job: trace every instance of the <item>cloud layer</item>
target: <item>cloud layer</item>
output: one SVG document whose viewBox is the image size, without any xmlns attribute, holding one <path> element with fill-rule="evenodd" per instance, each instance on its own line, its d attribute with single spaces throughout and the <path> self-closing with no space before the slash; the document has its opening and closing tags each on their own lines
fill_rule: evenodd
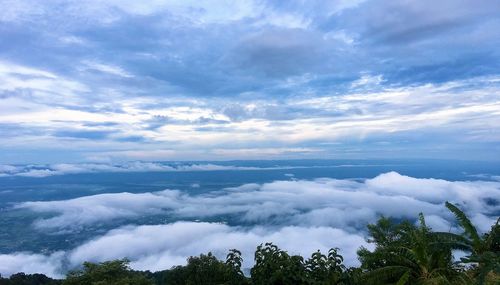
<svg viewBox="0 0 500 285">
<path fill-rule="evenodd" d="M 126 172 L 167 172 L 190 171 L 226 171 L 247 170 L 245 171 L 260 170 L 293 169 L 294 166 L 258 167 L 244 166 L 224 165 L 209 163 L 165 163 L 143 162 L 135 161 L 137 162 L 119 163 L 114 164 L 104 163 L 90 163 L 70 164 L 66 163 L 62 164 L 40 165 L 0 165 L 0 177 L 9 177 L 14 176 L 40 178 L 49 176 L 60 175 L 86 173 Z"/>
<path fill-rule="evenodd" d="M 244 267 L 249 268 L 253 263 L 253 253 L 257 245 L 261 243 L 271 241 L 294 254 L 299 254 L 307 256 L 318 249 L 326 251 L 335 245 L 341 248 L 346 256 L 346 263 L 352 265 L 358 263 L 354 257 L 359 245 L 365 244 L 363 237 L 356 234 L 351 234 L 339 229 L 327 227 L 311 227 L 289 226 L 281 228 L 275 230 L 261 227 L 255 227 L 248 229 L 227 226 L 222 224 L 206 223 L 179 222 L 172 224 L 148 226 L 139 226 L 127 227 L 111 231 L 105 235 L 82 245 L 73 250 L 68 257 L 71 264 L 79 264 L 84 260 L 101 261 L 124 257 L 133 257 L 132 267 L 143 270 L 160 270 L 185 263 L 187 256 L 198 255 L 203 252 L 211 251 L 221 259 L 225 258 L 228 249 L 235 248 L 242 250 L 245 260 Z"/>
<path fill-rule="evenodd" d="M 59 252 L 49 255 L 23 253 L 5 254 L 0 254 L 0 272 L 5 276 L 22 271 L 29 273 L 42 273 L 55 277 L 63 276 L 64 270 L 78 266 L 85 261 L 98 262 L 127 257 L 131 260 L 131 267 L 138 270 L 150 270 L 154 271 L 167 269 L 177 265 L 185 264 L 187 257 L 210 251 L 223 260 L 229 249 L 236 248 L 243 252 L 244 261 L 243 268 L 250 268 L 253 263 L 253 254 L 258 244 L 271 241 L 293 254 L 299 254 L 307 256 L 319 249 L 324 252 L 333 247 L 342 248 L 346 264 L 351 265 L 357 264 L 356 251 L 360 245 L 365 245 L 369 248 L 362 236 L 346 232 L 342 230 L 329 227 L 312 227 L 288 226 L 276 229 L 261 227 L 242 228 L 213 223 L 177 222 L 172 224 L 158 225 L 129 226 L 113 230 L 66 252 Z"/>
<path fill-rule="evenodd" d="M 137 217 L 145 215 L 160 214 L 179 219 L 201 219 L 228 216 L 238 224 L 328 226 L 354 231 L 362 230 L 367 223 L 374 221 L 380 215 L 408 218 L 415 218 L 421 210 L 426 215 L 433 216 L 433 220 L 440 230 L 447 230 L 452 226 L 449 222 L 452 218 L 443 205 L 445 201 L 459 203 L 483 231 L 488 229 L 494 218 L 500 211 L 500 202 L 497 198 L 500 192 L 500 183 L 479 181 L 469 182 L 452 182 L 435 179 L 418 179 L 401 175 L 395 172 L 390 172 L 362 181 L 329 179 L 278 181 L 262 184 L 248 184 L 205 194 L 193 195 L 176 190 L 134 194 L 126 193 L 101 194 L 60 201 L 22 202 L 15 207 L 43 213 L 54 213 L 53 217 L 38 220 L 35 225 L 40 229 L 74 229 L 95 223 L 111 222 L 116 219 Z"/>
<path fill-rule="evenodd" d="M 17 270 L 7 265 L 20 263 L 25 259 L 30 261 L 29 272 L 39 271 L 51 274 L 60 274 L 65 268 L 60 265 L 63 259 L 71 268 L 86 260 L 99 261 L 125 257 L 131 259 L 133 268 L 157 270 L 184 263 L 187 256 L 213 250 L 221 259 L 229 248 L 243 249 L 246 265 L 251 264 L 253 251 L 259 243 L 271 241 L 294 253 L 307 255 L 318 249 L 325 250 L 331 247 L 340 247 L 348 265 L 356 264 L 356 248 L 364 243 L 366 224 L 373 222 L 381 215 L 413 219 L 421 212 L 425 214 L 428 224 L 436 230 L 447 231 L 457 231 L 453 216 L 444 206 L 445 200 L 458 204 L 469 216 L 481 232 L 487 231 L 500 213 L 500 183 L 493 181 L 450 181 L 435 179 L 419 179 L 401 175 L 395 172 L 388 172 L 372 179 L 358 180 L 329 179 L 277 181 L 263 184 L 247 184 L 204 194 L 194 195 L 176 190 L 134 194 L 129 193 L 102 194 L 61 201 L 22 202 L 15 207 L 55 215 L 37 220 L 33 226 L 39 231 L 47 231 L 56 234 L 61 231 L 70 232 L 89 226 L 115 223 L 118 219 L 129 223 L 143 216 L 161 215 L 180 221 L 170 224 L 148 225 L 131 225 L 112 230 L 60 255 L 42 256 L 35 254 L 17 253 L 0 255 L 0 261 L 13 260 L 17 262 L 4 262 L 3 275 Z M 207 223 L 217 220 L 221 223 Z M 48 260 L 44 264 L 38 260 Z M 198 220 L 206 222 L 192 222 Z"/>
</svg>

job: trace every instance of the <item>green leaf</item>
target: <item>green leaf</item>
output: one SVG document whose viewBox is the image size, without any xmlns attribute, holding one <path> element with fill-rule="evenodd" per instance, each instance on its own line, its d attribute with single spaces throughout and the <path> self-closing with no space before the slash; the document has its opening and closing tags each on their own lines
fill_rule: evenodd
<svg viewBox="0 0 500 285">
<path fill-rule="evenodd" d="M 482 242 L 482 241 L 477 231 L 477 230 L 472 224 L 463 211 L 462 211 L 456 206 L 448 202 L 445 203 L 446 207 L 454 214 L 460 225 L 461 225 L 465 232 L 471 239 L 475 247 L 478 247 Z"/>
<path fill-rule="evenodd" d="M 403 285 L 407 284 L 408 281 L 410 276 L 410 272 L 408 270 L 407 272 L 403 274 L 396 284 L 397 285 Z"/>
</svg>

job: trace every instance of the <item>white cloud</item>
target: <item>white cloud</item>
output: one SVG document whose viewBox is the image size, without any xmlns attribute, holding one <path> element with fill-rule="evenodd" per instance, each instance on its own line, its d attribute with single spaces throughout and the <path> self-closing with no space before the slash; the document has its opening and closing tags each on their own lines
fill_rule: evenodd
<svg viewBox="0 0 500 285">
<path fill-rule="evenodd" d="M 27 99 L 21 107 L 19 112 L 26 113 L 26 106 L 30 107 L 34 105 L 33 103 L 52 103 L 56 101 L 60 104 L 64 103 L 69 104 L 82 103 L 82 98 L 78 97 L 90 90 L 87 86 L 75 80 L 69 79 L 48 71 L 36 68 L 29 67 L 10 62 L 0 61 L 0 92 L 11 95 L 4 98 L 0 97 L 0 100 L 8 100 L 1 103 L 8 104 L 7 107 L 18 109 L 16 105 L 9 102 L 9 97 L 13 97 L 18 100 L 23 99 Z M 0 119 L 4 120 L 6 116 L 3 113 Z"/>
<path fill-rule="evenodd" d="M 62 263 L 64 252 L 57 252 L 50 255 L 24 253 L 18 252 L 20 253 L 4 254 L 0 254 L 0 273 L 3 276 L 9 276 L 14 273 L 23 272 L 29 274 L 38 273 L 42 273 L 55 278 L 62 278 Z"/>
<path fill-rule="evenodd" d="M 339 247 L 347 265 L 357 265 L 356 250 L 362 245 L 371 248 L 360 235 L 349 233 L 342 230 L 326 227 L 306 227 L 288 226 L 280 228 L 266 228 L 260 227 L 242 228 L 213 223 L 177 222 L 172 224 L 158 225 L 128 226 L 110 231 L 102 236 L 93 239 L 71 250 L 64 252 L 58 252 L 49 256 L 39 254 L 17 253 L 0 255 L 0 273 L 7 276 L 18 271 L 43 273 L 53 277 L 59 277 L 63 271 L 62 263 L 67 268 L 72 268 L 78 266 L 85 261 L 100 262 L 125 257 L 131 260 L 131 267 L 138 270 L 150 270 L 154 271 L 168 269 L 173 266 L 185 264 L 187 257 L 210 251 L 223 260 L 229 249 L 236 248 L 242 251 L 244 260 L 243 268 L 250 268 L 253 263 L 253 254 L 259 243 L 272 242 L 292 254 L 299 254 L 307 257 L 318 249 L 324 252 L 333 247 Z"/>
<path fill-rule="evenodd" d="M 91 71 L 96 70 L 105 73 L 117 76 L 126 78 L 130 78 L 134 76 L 122 68 L 118 66 L 111 65 L 93 61 L 84 61 L 83 64 L 84 68 Z"/>
<path fill-rule="evenodd" d="M 48 94 L 61 94 L 74 96 L 78 93 L 88 91 L 87 87 L 79 82 L 57 76 L 56 74 L 43 70 L 24 66 L 13 63 L 0 61 L 0 75 L 1 91 L 6 91 L 10 92 L 21 89 L 32 90 L 33 94 L 41 97 Z"/>
<path fill-rule="evenodd" d="M 372 87 L 378 85 L 384 81 L 382 75 L 377 75 L 377 76 L 366 74 L 364 74 L 357 80 L 351 83 L 351 87 L 353 88 L 364 87 Z"/>
<path fill-rule="evenodd" d="M 80 37 L 75 36 L 71 35 L 67 35 L 69 36 L 62 36 L 57 39 L 63 44 L 68 45 L 85 45 L 87 44 L 86 40 Z"/>
<path fill-rule="evenodd" d="M 29 170 L 13 174 L 15 176 L 33 177 L 40 178 L 54 175 L 55 172 L 51 170 L 47 169 L 29 169 Z"/>
<path fill-rule="evenodd" d="M 192 219 L 231 215 L 242 224 L 270 224 L 310 226 L 329 226 L 355 232 L 363 229 L 367 223 L 374 222 L 379 215 L 392 216 L 402 218 L 415 218 L 421 210 L 425 215 L 434 215 L 450 222 L 453 218 L 443 205 L 445 201 L 457 202 L 475 219 L 479 221 L 478 226 L 482 231 L 486 231 L 494 221 L 494 214 L 500 212 L 500 206 L 485 203 L 485 199 L 494 199 L 500 195 L 500 182 L 453 182 L 435 179 L 418 179 L 390 172 L 362 182 L 347 180 L 328 179 L 279 181 L 263 184 L 250 184 L 201 195 L 191 195 L 174 190 L 138 194 L 126 193 L 103 194 L 59 201 L 26 202 L 18 204 L 16 208 L 24 208 L 39 212 L 55 213 L 55 217 L 38 220 L 35 225 L 40 229 L 72 229 L 97 222 L 102 223 L 121 218 L 130 218 L 145 215 L 162 213 L 182 219 L 187 218 Z M 446 225 L 444 221 L 439 222 L 434 218 L 437 226 Z M 448 230 L 441 226 L 438 230 Z"/>
<path fill-rule="evenodd" d="M 81 102 L 86 102 L 86 88 L 79 90 L 77 80 L 70 84 L 68 80 L 46 71 L 7 63 L 0 66 L 0 81 L 5 83 L 1 89 L 11 92 L 15 90 L 32 90 L 36 100 L 32 100 L 24 95 L 0 97 L 0 121 L 10 125 L 17 125 L 31 131 L 43 131 L 44 136 L 31 133 L 0 137 L 1 145 L 31 149 L 35 140 L 39 148 L 44 149 L 56 147 L 70 151 L 91 153 L 93 158 L 152 160 L 203 159 L 207 160 L 260 158 L 267 157 L 284 157 L 288 158 L 333 156 L 333 148 L 317 143 L 353 141 L 362 143 L 366 140 L 383 136 L 399 136 L 412 142 L 417 138 L 430 133 L 435 139 L 428 144 L 452 143 L 465 145 L 498 141 L 500 132 L 494 123 L 500 118 L 500 106 L 496 97 L 498 90 L 498 77 L 483 77 L 462 81 L 393 88 L 379 86 L 380 91 L 374 91 L 369 88 L 383 79 L 379 76 L 366 76 L 353 84 L 362 86 L 359 92 L 340 95 L 307 96 L 303 94 L 278 100 L 269 99 L 263 100 L 256 99 L 228 105 L 227 100 L 217 99 L 164 98 L 160 97 L 126 98 L 120 94 L 91 104 L 96 110 L 80 109 Z M 57 137 L 51 134 L 66 130 L 83 131 L 105 131 L 113 134 L 101 140 Z M 143 138 L 148 144 L 137 141 L 126 141 L 127 137 Z M 55 101 L 67 106 L 54 107 L 50 104 Z M 36 78 L 35 83 L 22 77 Z M 19 74 L 9 71 L 11 65 Z"/>
<path fill-rule="evenodd" d="M 244 266 L 248 268 L 253 262 L 253 253 L 257 245 L 266 242 L 273 242 L 291 253 L 307 256 L 319 249 L 325 251 L 333 247 L 339 247 L 346 258 L 346 263 L 350 265 L 357 264 L 356 251 L 360 245 L 366 244 L 362 236 L 348 233 L 342 230 L 325 227 L 297 227 L 291 226 L 275 229 L 269 229 L 257 227 L 247 229 L 212 223 L 177 222 L 173 224 L 147 226 L 127 227 L 111 231 L 103 236 L 90 241 L 74 249 L 69 255 L 70 262 L 76 265 L 86 260 L 101 261 L 125 257 L 131 258 L 131 267 L 142 270 L 160 270 L 180 264 L 185 264 L 186 257 L 211 251 L 223 260 L 229 249 L 234 248 L 240 249 L 244 254 Z"/>
<path fill-rule="evenodd" d="M 265 156 L 267 157 L 272 156 L 279 156 L 283 157 L 283 156 L 288 154 L 305 153 L 314 153 L 322 151 L 316 148 L 309 148 L 303 147 L 305 148 L 252 148 L 230 149 L 226 148 L 224 149 L 214 149 L 213 153 L 217 155 L 221 155 L 225 157 L 238 157 L 253 158 Z"/>
<path fill-rule="evenodd" d="M 0 173 L 7 175 L 10 173 L 15 173 L 19 171 L 19 168 L 15 166 L 9 165 L 1 165 L 0 163 Z"/>
<path fill-rule="evenodd" d="M 209 163 L 195 164 L 186 163 L 166 164 L 160 163 L 135 161 L 131 162 L 111 164 L 101 163 L 88 163 L 72 164 L 66 163 L 46 165 L 32 165 L 22 166 L 0 165 L 0 175 L 6 176 L 43 177 L 58 175 L 85 173 L 108 172 L 165 172 L 188 171 L 228 171 L 245 170 L 249 171 L 254 170 L 264 170 L 291 169 L 296 168 L 290 166 L 268 167 L 254 167 L 226 165 L 221 165 Z"/>
</svg>

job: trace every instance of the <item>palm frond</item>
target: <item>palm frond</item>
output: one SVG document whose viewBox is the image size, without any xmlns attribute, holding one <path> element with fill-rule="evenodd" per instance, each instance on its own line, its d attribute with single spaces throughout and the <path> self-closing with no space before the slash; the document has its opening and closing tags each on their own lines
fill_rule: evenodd
<svg viewBox="0 0 500 285">
<path fill-rule="evenodd" d="M 474 245 L 478 245 L 481 243 L 481 239 L 476 229 L 468 218 L 463 211 L 462 211 L 456 206 L 448 202 L 444 203 L 448 209 L 454 214 L 459 223 L 462 227 L 467 235 L 469 235 Z"/>
<path fill-rule="evenodd" d="M 410 271 L 406 271 L 401 277 L 396 284 L 397 285 L 403 285 L 407 284 L 407 283 L 409 280 L 410 275 Z"/>
<path fill-rule="evenodd" d="M 380 284 L 389 281 L 394 280 L 398 280 L 406 273 L 410 271 L 404 266 L 388 266 L 379 268 L 366 273 L 362 277 L 364 284 Z"/>
</svg>

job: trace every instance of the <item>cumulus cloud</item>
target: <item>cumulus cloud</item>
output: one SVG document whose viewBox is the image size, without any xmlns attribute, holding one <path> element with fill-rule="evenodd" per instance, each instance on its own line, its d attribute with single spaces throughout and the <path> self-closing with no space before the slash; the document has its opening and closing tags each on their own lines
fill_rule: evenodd
<svg viewBox="0 0 500 285">
<path fill-rule="evenodd" d="M 418 179 L 390 172 L 362 181 L 329 179 L 278 181 L 262 184 L 248 184 L 200 195 L 193 195 L 175 190 L 166 190 L 158 192 L 133 194 L 129 193 L 102 194 L 61 201 L 20 202 L 16 207 L 46 213 L 54 213 L 53 217 L 38 220 L 34 225 L 40 229 L 73 229 L 98 222 L 103 223 L 122 218 L 129 218 L 162 213 L 171 217 L 195 219 L 229 216 L 239 224 L 248 225 L 260 224 L 271 225 L 329 226 L 355 232 L 363 229 L 367 223 L 375 221 L 380 215 L 414 219 L 420 211 L 432 217 L 438 230 L 449 230 L 449 223 L 453 218 L 443 205 L 446 200 L 457 203 L 468 213 L 482 231 L 487 231 L 500 211 L 497 198 L 500 192 L 500 184 L 496 182 L 453 182 L 436 179 Z"/>
</svg>

